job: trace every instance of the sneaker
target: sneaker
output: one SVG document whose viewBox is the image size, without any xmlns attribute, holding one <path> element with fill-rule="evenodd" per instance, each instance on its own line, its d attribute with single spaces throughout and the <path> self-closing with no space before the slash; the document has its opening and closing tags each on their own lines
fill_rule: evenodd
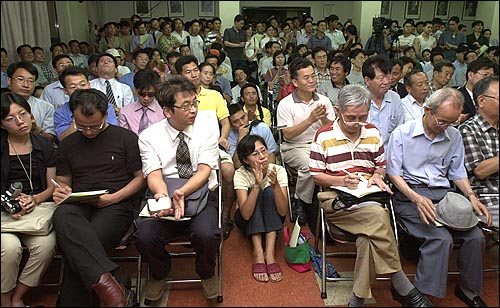
<svg viewBox="0 0 500 308">
<path fill-rule="evenodd" d="M 293 199 L 292 209 L 293 221 L 294 221 L 298 218 L 299 225 L 305 225 L 307 222 L 306 215 L 305 211 L 303 207 L 305 203 L 299 199 Z"/>
<path fill-rule="evenodd" d="M 146 298 L 147 300 L 154 301 L 159 300 L 162 296 L 164 292 L 166 285 L 165 280 L 158 280 L 151 277 L 150 277 L 147 282 L 145 299 Z"/>
<path fill-rule="evenodd" d="M 216 298 L 219 294 L 219 281 L 217 275 L 214 275 L 214 276 L 208 279 L 202 279 L 201 282 L 202 286 L 203 294 L 207 299 L 211 299 Z"/>
</svg>

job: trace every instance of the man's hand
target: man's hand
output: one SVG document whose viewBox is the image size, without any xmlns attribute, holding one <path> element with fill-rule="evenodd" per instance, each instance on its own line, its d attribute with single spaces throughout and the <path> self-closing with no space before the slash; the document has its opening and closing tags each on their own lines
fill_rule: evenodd
<svg viewBox="0 0 500 308">
<path fill-rule="evenodd" d="M 99 196 L 95 201 L 93 199 L 91 202 L 92 204 L 99 208 L 103 208 L 117 203 L 117 201 L 114 196 L 116 195 L 112 194 L 108 194 L 110 193 Z"/>
<path fill-rule="evenodd" d="M 433 202 L 429 199 L 423 196 L 417 194 L 418 197 L 411 201 L 417 206 L 419 214 L 423 222 L 428 225 L 435 220 L 437 216 L 436 213 L 436 208 Z"/>
<path fill-rule="evenodd" d="M 356 174 L 349 173 L 344 176 L 344 183 L 347 188 L 352 190 L 357 189 L 358 186 L 361 181 L 360 176 Z"/>
<path fill-rule="evenodd" d="M 379 173 L 374 173 L 370 179 L 368 181 L 367 187 L 372 187 L 370 186 L 374 184 L 376 185 L 383 190 L 387 192 L 392 195 L 393 193 L 389 186 L 385 183 L 383 179 Z"/>
<path fill-rule="evenodd" d="M 470 201 L 474 209 L 478 216 L 486 216 L 486 221 L 483 223 L 485 223 L 489 226 L 491 226 L 493 221 L 492 222 L 492 218 L 491 214 L 485 205 L 480 202 L 476 196 L 471 196 Z"/>
<path fill-rule="evenodd" d="M 173 196 L 174 214 L 175 220 L 179 220 L 180 218 L 184 216 L 184 207 L 185 209 L 184 198 L 185 198 L 184 193 L 181 189 L 178 189 L 174 191 Z"/>
<path fill-rule="evenodd" d="M 315 123 L 316 121 L 326 119 L 326 107 L 322 105 L 318 105 L 311 113 L 309 117 L 311 124 Z"/>
<path fill-rule="evenodd" d="M 230 144 L 227 139 L 221 137 L 220 139 L 219 137 L 219 144 L 227 151 L 229 151 L 230 147 Z"/>
<path fill-rule="evenodd" d="M 56 205 L 57 205 L 62 201 L 71 195 L 72 191 L 72 189 L 68 186 L 66 186 L 62 188 L 55 187 L 53 194 L 53 199 Z"/>
</svg>

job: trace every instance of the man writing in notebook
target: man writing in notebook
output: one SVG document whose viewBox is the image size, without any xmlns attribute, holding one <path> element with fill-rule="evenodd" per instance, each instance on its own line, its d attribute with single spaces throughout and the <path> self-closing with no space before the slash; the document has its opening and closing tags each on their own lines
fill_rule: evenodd
<svg viewBox="0 0 500 308">
<path fill-rule="evenodd" d="M 390 188 L 384 183 L 385 169 L 386 162 L 381 134 L 374 125 L 366 123 L 369 114 L 371 98 L 367 89 L 358 85 L 347 85 L 339 91 L 338 104 L 335 108 L 337 119 L 324 126 L 317 131 L 311 146 L 311 150 L 309 168 L 315 184 L 328 188 L 332 186 L 345 186 L 350 189 L 356 189 L 362 181 L 361 177 L 368 179 L 367 187 L 375 185 L 391 194 Z M 371 292 L 370 283 L 379 274 L 389 275 L 396 299 L 405 307 L 428 307 L 433 306 L 411 283 L 402 270 L 396 242 L 391 227 L 388 210 L 376 201 L 364 201 L 336 211 L 336 204 L 325 208 L 325 213 L 329 221 L 341 229 L 356 235 L 357 258 L 355 263 L 353 294 L 349 302 L 349 307 L 359 307 L 364 305 L 365 299 L 373 297 Z"/>
<path fill-rule="evenodd" d="M 95 89 L 81 89 L 74 92 L 71 96 L 69 103 L 74 119 L 75 131 L 62 140 L 57 154 L 56 181 L 60 187 L 55 188 L 53 195 L 54 202 L 58 204 L 72 193 L 108 189 L 108 193 L 91 200 L 75 203 L 65 203 L 58 206 L 53 216 L 53 224 L 56 231 L 59 248 L 63 254 L 64 266 L 63 280 L 58 298 L 57 306 L 68 307 L 92 306 L 92 291 L 98 296 L 102 307 L 120 307 L 132 305 L 134 297 L 133 292 L 126 289 L 128 280 L 120 271 L 119 265 L 108 259 L 107 252 L 118 245 L 132 223 L 134 216 L 134 206 L 138 204 L 139 198 L 138 194 L 144 187 L 144 181 L 141 171 L 141 162 L 136 134 L 129 130 L 106 123 L 108 100 L 105 94 Z"/>
</svg>

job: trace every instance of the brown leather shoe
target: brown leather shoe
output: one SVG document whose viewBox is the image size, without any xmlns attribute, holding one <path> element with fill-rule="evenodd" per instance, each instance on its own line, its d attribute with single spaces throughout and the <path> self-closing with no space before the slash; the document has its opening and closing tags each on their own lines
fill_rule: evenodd
<svg viewBox="0 0 500 308">
<path fill-rule="evenodd" d="M 162 296 L 164 292 L 166 285 L 166 283 L 164 279 L 158 280 L 151 277 L 150 277 L 147 282 L 147 286 L 145 298 L 151 301 L 155 301 L 160 299 Z"/>
<path fill-rule="evenodd" d="M 219 283 L 217 275 L 214 275 L 214 276 L 208 279 L 202 279 L 201 281 L 203 294 L 207 299 L 211 299 L 216 298 L 219 294 Z"/>
<path fill-rule="evenodd" d="M 105 273 L 101 275 L 98 283 L 91 286 L 92 290 L 96 293 L 100 300 L 101 307 L 123 307 L 127 304 L 127 300 L 124 289 L 110 273 Z"/>
</svg>

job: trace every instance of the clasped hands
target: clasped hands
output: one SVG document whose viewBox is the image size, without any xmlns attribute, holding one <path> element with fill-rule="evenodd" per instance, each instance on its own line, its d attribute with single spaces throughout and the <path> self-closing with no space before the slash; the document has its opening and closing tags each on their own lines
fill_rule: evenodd
<svg viewBox="0 0 500 308">
<path fill-rule="evenodd" d="M 37 204 L 37 203 L 34 197 L 23 193 L 21 193 L 16 199 L 16 201 L 18 201 L 20 206 L 22 210 L 20 212 L 11 215 L 14 219 L 18 219 L 22 216 L 32 212 L 35 208 Z"/>
</svg>

